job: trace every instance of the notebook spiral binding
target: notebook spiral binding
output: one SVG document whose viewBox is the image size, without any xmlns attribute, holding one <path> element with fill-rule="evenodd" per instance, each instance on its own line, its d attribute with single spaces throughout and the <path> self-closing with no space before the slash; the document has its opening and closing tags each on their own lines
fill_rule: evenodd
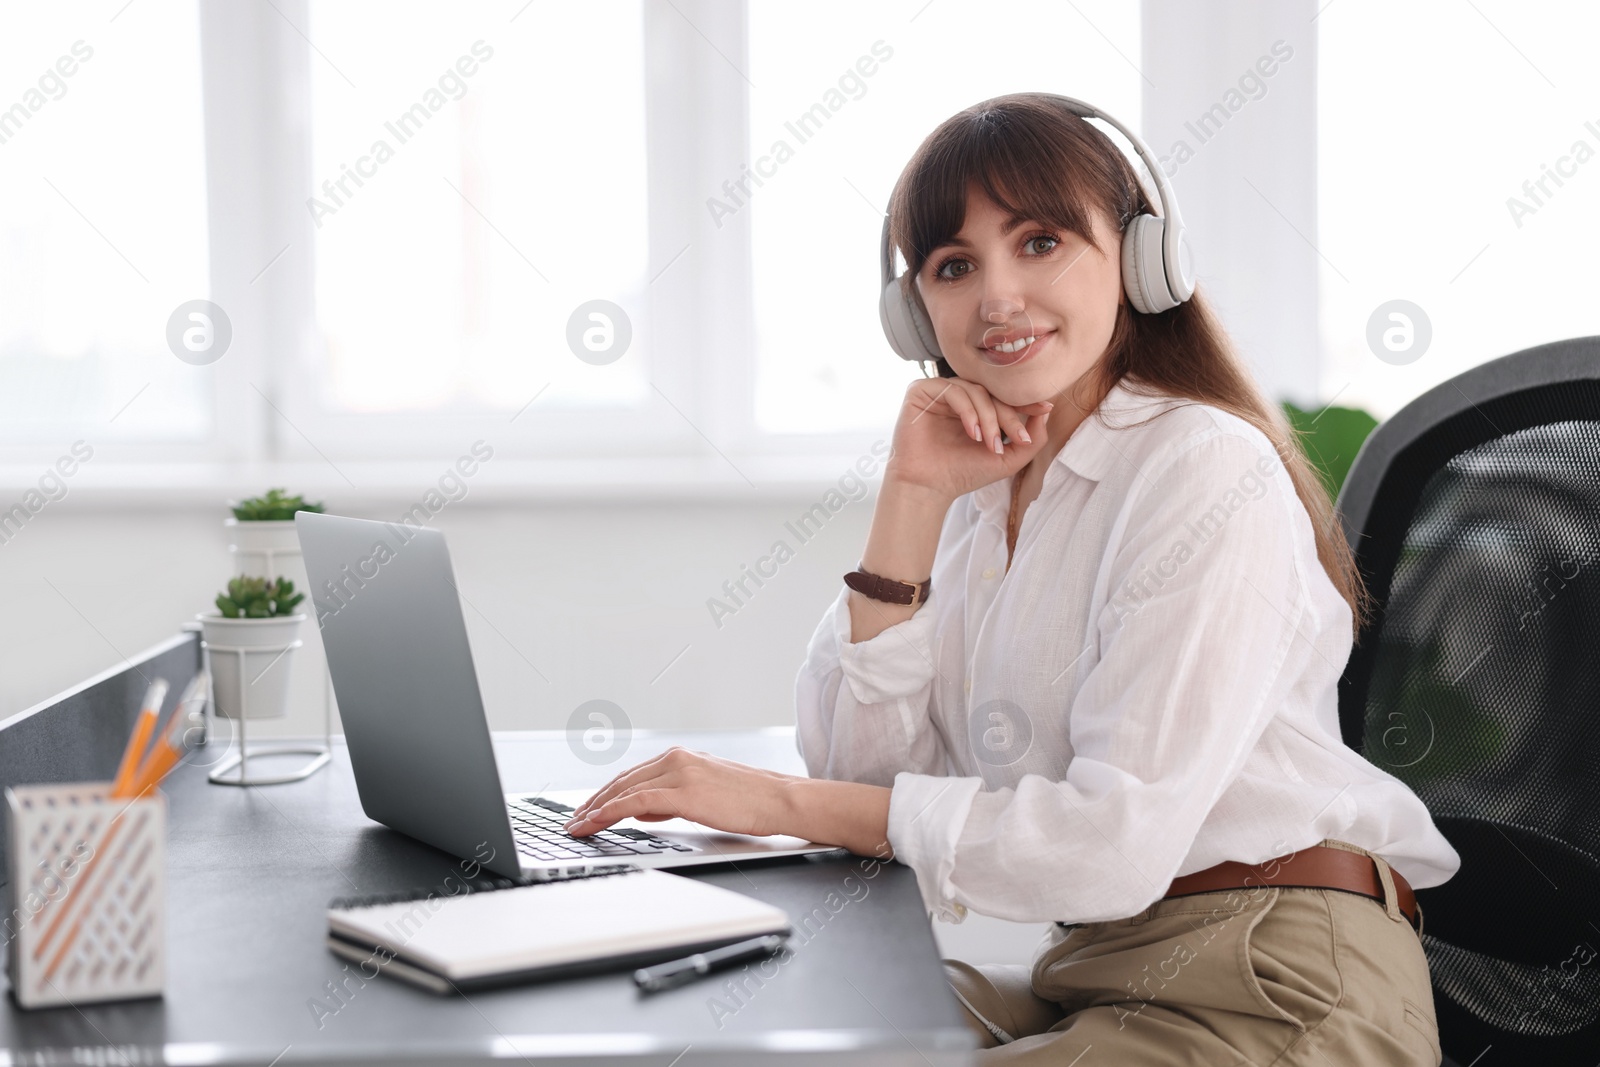
<svg viewBox="0 0 1600 1067">
<path fill-rule="evenodd" d="M 329 910 L 346 910 L 422 900 L 434 896 L 458 896 L 560 882 L 641 872 L 643 868 L 626 864 L 594 867 L 587 872 L 553 874 L 541 879 L 512 879 L 501 876 L 458 877 L 464 888 L 454 892 L 445 891 L 435 887 L 419 887 L 403 890 L 356 896 L 337 897 L 330 900 L 327 906 Z"/>
</svg>

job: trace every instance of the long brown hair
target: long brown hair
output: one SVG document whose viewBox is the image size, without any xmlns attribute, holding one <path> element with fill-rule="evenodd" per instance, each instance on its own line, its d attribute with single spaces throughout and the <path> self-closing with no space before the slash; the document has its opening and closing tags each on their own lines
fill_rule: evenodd
<svg viewBox="0 0 1600 1067">
<path fill-rule="evenodd" d="M 1140 213 L 1155 213 L 1130 162 L 1107 136 L 1045 93 L 1017 93 L 983 101 L 946 120 L 926 138 L 907 165 L 892 195 L 889 236 L 907 261 L 904 283 L 909 287 L 932 251 L 957 235 L 963 223 L 969 186 L 974 184 L 1013 218 L 1032 219 L 1075 233 L 1094 244 L 1093 210 L 1097 209 L 1121 231 Z M 1224 410 L 1256 426 L 1274 445 L 1313 524 L 1319 561 L 1351 610 L 1357 636 L 1370 613 L 1369 596 L 1337 519 L 1329 492 L 1309 463 L 1298 435 L 1278 407 L 1265 399 L 1199 291 L 1187 301 L 1165 312 L 1144 315 L 1123 302 L 1100 371 L 1104 390 L 1123 380 L 1137 392 L 1188 399 Z M 949 366 L 940 360 L 940 373 L 950 377 Z"/>
</svg>

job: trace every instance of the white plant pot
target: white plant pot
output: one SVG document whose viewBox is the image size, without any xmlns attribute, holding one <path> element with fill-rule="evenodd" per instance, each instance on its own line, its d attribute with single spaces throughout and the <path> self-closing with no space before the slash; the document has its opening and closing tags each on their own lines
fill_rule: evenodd
<svg viewBox="0 0 1600 1067">
<path fill-rule="evenodd" d="M 248 718 L 252 720 L 284 717 L 288 713 L 291 667 L 300 627 L 306 614 L 262 619 L 226 618 L 214 612 L 199 615 L 203 638 L 208 648 L 216 713 L 233 719 Z"/>
<path fill-rule="evenodd" d="M 230 517 L 223 521 L 229 536 L 229 551 L 233 554 L 235 574 L 276 578 L 284 574 L 284 559 L 299 557 L 300 551 L 294 520 L 243 521 Z"/>
</svg>

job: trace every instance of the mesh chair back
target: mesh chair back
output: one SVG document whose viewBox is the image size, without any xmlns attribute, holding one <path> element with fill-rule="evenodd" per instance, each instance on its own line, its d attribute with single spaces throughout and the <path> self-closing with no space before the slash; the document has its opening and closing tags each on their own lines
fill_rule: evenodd
<svg viewBox="0 0 1600 1067">
<path fill-rule="evenodd" d="M 1466 1064 L 1492 1044 L 1496 1063 L 1593 1064 L 1600 1059 L 1600 337 L 1536 347 L 1476 368 L 1419 398 L 1372 433 L 1351 470 L 1338 501 L 1348 536 L 1380 610 L 1361 636 L 1340 683 L 1341 728 L 1347 743 L 1415 789 L 1462 858 L 1462 870 L 1446 885 L 1419 892 L 1445 1054 Z"/>
</svg>

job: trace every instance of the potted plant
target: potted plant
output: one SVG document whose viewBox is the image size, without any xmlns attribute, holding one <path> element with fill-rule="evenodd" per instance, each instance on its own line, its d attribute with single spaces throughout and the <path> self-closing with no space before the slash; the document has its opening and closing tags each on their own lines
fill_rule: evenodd
<svg viewBox="0 0 1600 1067">
<path fill-rule="evenodd" d="M 226 591 L 216 597 L 217 612 L 201 613 L 202 635 L 208 649 L 216 712 L 233 719 L 278 718 L 288 713 L 291 652 L 300 645 L 297 635 L 306 614 L 294 612 L 305 595 L 294 591 L 293 583 L 285 579 L 239 576 L 229 579 Z"/>
<path fill-rule="evenodd" d="M 224 521 L 229 534 L 229 550 L 234 555 L 236 574 L 263 574 L 270 580 L 283 575 L 280 557 L 298 555 L 299 549 L 293 517 L 297 511 L 323 512 L 323 503 L 307 503 L 300 494 L 289 496 L 283 488 L 271 488 L 261 496 L 248 498 L 231 504 L 232 516 Z"/>
<path fill-rule="evenodd" d="M 1282 407 L 1304 448 L 1307 457 L 1322 479 L 1332 497 L 1337 498 L 1350 468 L 1364 441 L 1377 426 L 1377 420 L 1363 409 L 1326 406 L 1315 412 L 1302 409 L 1289 401 L 1282 401 Z"/>
</svg>

